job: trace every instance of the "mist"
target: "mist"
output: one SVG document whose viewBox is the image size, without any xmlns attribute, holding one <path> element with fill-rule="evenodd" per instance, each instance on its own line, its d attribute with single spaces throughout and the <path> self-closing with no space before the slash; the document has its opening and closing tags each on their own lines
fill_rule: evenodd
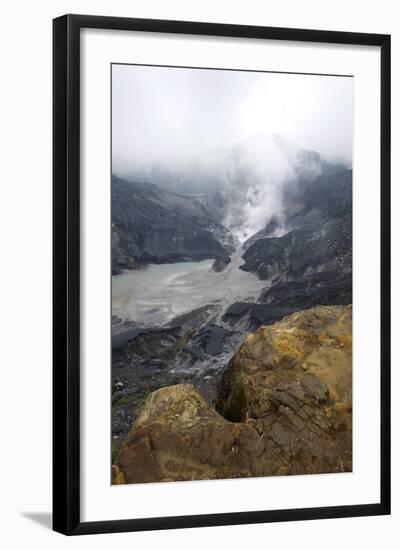
<svg viewBox="0 0 400 550">
<path fill-rule="evenodd" d="M 350 168 L 352 164 L 353 121 L 353 78 L 346 77 L 141 66 L 129 65 L 112 65 L 112 168 L 114 174 L 130 179 L 151 182 L 178 193 L 200 194 L 218 190 L 235 190 L 235 200 L 224 214 L 222 222 L 242 241 L 261 229 L 274 217 L 278 220 L 277 237 L 286 231 L 282 203 L 284 186 L 295 185 L 299 177 L 315 178 L 322 172 L 324 162 L 339 163 Z"/>
</svg>

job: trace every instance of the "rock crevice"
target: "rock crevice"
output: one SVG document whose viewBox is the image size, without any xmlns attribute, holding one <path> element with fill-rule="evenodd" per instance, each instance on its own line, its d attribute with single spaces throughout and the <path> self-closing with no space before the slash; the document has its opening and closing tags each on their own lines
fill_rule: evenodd
<svg viewBox="0 0 400 550">
<path fill-rule="evenodd" d="M 249 335 L 224 372 L 219 386 L 216 411 L 191 384 L 180 384 L 159 389 L 147 398 L 119 454 L 113 469 L 114 483 L 132 483 L 319 473 L 352 471 L 352 395 L 351 388 L 352 306 L 318 306 L 311 309 L 293 314 L 272 325 L 264 327 Z"/>
</svg>

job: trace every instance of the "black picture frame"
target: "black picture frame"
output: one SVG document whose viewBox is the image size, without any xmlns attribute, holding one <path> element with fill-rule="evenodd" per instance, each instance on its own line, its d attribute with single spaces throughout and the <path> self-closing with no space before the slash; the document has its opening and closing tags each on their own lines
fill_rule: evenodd
<svg viewBox="0 0 400 550">
<path fill-rule="evenodd" d="M 53 511 L 53 530 L 69 535 L 212 526 L 380 515 L 390 514 L 390 35 L 340 32 L 238 25 L 78 15 L 66 15 L 53 20 L 53 257 Z M 244 38 L 249 38 L 372 46 L 381 47 L 381 168 L 380 177 L 381 209 L 381 376 L 381 440 L 380 444 L 381 490 L 380 501 L 368 504 L 281 510 L 228 513 L 91 522 L 81 522 L 80 517 L 80 30 L 86 28 L 109 29 Z"/>
</svg>

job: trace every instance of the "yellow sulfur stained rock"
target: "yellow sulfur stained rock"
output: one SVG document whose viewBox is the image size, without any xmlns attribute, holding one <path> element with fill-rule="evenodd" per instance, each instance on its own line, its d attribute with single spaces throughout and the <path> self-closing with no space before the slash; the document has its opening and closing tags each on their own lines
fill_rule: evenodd
<svg viewBox="0 0 400 550">
<path fill-rule="evenodd" d="M 193 386 L 184 384 L 166 387 L 156 391 L 148 397 L 113 467 L 114 483 L 132 483 L 335 472 L 352 471 L 352 415 L 351 306 L 318 306 L 311 309 L 296 313 L 270 326 L 263 327 L 249 336 L 230 362 L 222 377 L 217 400 L 217 411 L 206 402 Z"/>
</svg>

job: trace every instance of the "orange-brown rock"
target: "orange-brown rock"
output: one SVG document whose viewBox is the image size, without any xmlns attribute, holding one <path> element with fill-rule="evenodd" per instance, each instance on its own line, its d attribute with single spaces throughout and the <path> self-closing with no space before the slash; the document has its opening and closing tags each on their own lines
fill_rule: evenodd
<svg viewBox="0 0 400 550">
<path fill-rule="evenodd" d="M 232 359 L 221 380 L 216 412 L 191 385 L 170 386 L 156 391 L 148 397 L 125 443 L 121 449 L 114 470 L 114 483 L 131 483 L 317 473 L 352 471 L 351 424 L 351 361 L 352 337 L 351 306 L 319 306 L 292 315 L 268 327 L 263 327 L 248 336 L 240 349 Z"/>
</svg>

